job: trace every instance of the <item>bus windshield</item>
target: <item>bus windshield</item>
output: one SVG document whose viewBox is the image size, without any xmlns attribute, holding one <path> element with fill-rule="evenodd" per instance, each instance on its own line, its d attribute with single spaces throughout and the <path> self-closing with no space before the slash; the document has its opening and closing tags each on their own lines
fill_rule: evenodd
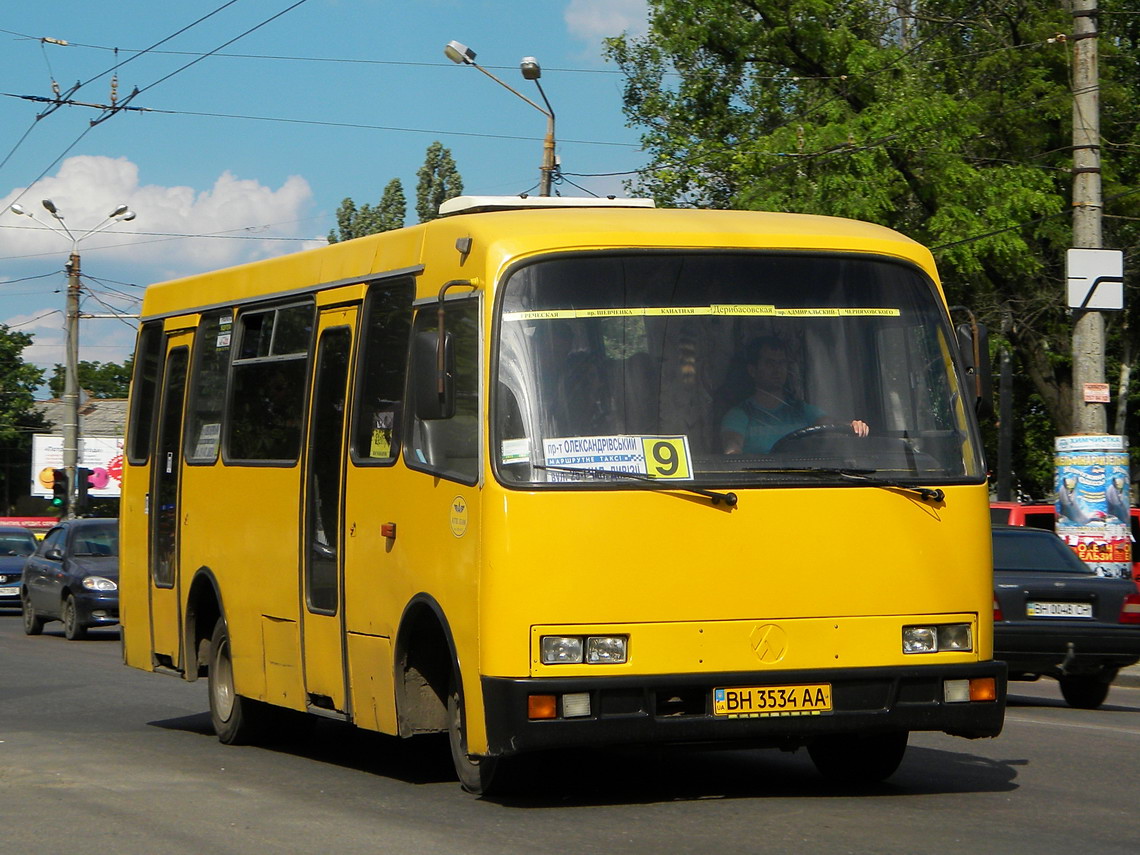
<svg viewBox="0 0 1140 855">
<path fill-rule="evenodd" d="M 901 483 L 977 482 L 983 472 L 978 443 L 952 356 L 951 331 L 933 282 L 915 267 L 877 256 L 831 253 L 749 252 L 644 252 L 626 251 L 546 257 L 515 269 L 504 284 L 499 309 L 492 435 L 497 475 L 508 485 L 584 485 L 644 488 L 646 478 L 622 478 L 618 472 L 707 485 L 816 485 L 860 483 L 849 475 L 880 476 Z"/>
</svg>

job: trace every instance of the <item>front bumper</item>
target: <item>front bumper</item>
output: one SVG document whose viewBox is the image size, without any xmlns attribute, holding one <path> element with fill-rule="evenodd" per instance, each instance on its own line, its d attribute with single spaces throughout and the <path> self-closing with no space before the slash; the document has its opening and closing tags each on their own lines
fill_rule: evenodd
<svg viewBox="0 0 1140 855">
<path fill-rule="evenodd" d="M 972 738 L 998 736 L 1003 726 L 1006 691 L 1006 667 L 1004 662 L 991 661 L 967 665 L 895 667 L 771 672 L 729 672 L 710 674 L 549 679 L 483 677 L 482 684 L 490 755 L 508 755 L 520 752 L 590 745 L 664 743 L 733 743 L 795 747 L 825 734 L 885 731 L 939 731 Z M 823 714 L 748 718 L 729 718 L 712 714 L 712 696 L 714 688 L 825 683 L 832 684 L 833 711 Z M 589 693 L 590 715 L 580 717 L 531 720 L 527 718 L 528 696 L 539 694 L 560 695 Z M 943 698 L 943 681 L 993 677 L 998 696 L 992 701 L 946 703 Z"/>
<path fill-rule="evenodd" d="M 80 621 L 85 627 L 99 627 L 117 624 L 119 620 L 119 598 L 118 591 L 110 592 L 96 592 L 84 591 L 75 595 L 75 601 Z"/>
</svg>

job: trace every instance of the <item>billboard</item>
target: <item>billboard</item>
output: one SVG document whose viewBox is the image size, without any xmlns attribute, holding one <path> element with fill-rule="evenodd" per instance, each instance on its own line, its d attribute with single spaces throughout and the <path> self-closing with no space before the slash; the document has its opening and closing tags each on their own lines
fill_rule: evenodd
<svg viewBox="0 0 1140 855">
<path fill-rule="evenodd" d="M 1127 438 L 1122 436 L 1085 435 L 1055 438 L 1056 533 L 1064 539 L 1083 561 L 1102 576 L 1129 578 L 1132 573 L 1132 549 L 1130 523 L 1130 477 Z"/>
<path fill-rule="evenodd" d="M 120 437 L 105 437 L 87 436 L 79 440 L 78 466 L 92 470 L 88 494 L 92 498 L 105 498 L 120 497 L 124 440 Z M 30 495 L 46 498 L 52 497 L 53 468 L 63 468 L 63 440 L 61 436 L 37 434 L 33 438 L 33 447 Z"/>
</svg>

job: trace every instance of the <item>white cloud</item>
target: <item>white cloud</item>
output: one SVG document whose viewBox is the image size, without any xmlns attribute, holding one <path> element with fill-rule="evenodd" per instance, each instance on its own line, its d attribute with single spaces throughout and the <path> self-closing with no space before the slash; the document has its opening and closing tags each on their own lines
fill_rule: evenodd
<svg viewBox="0 0 1140 855">
<path fill-rule="evenodd" d="M 563 15 L 570 34 L 595 46 L 599 45 L 602 39 L 628 32 L 632 35 L 643 35 L 647 30 L 648 13 L 647 0 L 570 0 Z"/>
<path fill-rule="evenodd" d="M 86 315 L 137 314 L 142 288 L 121 283 L 145 284 L 325 244 L 325 240 L 311 240 L 311 223 L 305 222 L 313 203 L 310 185 L 300 176 L 291 176 L 277 189 L 224 172 L 205 191 L 186 186 L 165 187 L 140 183 L 139 167 L 124 157 L 82 156 L 65 159 L 58 172 L 27 188 L 16 188 L 3 196 L 0 211 L 0 284 L 9 283 L 0 293 L 4 324 L 34 335 L 34 342 L 23 354 L 28 361 L 46 368 L 64 361 L 63 268 L 70 247 L 69 240 L 46 226 L 60 227 L 40 201 L 51 198 L 78 244 L 84 278 L 82 312 Z M 80 359 L 119 362 L 132 352 L 134 333 L 130 324 L 110 316 L 83 319 L 80 334 Z M 98 227 L 118 204 L 127 204 L 138 216 L 82 238 L 89 229 Z M 36 222 L 7 210 L 17 198 L 21 207 L 34 215 Z M 226 238 L 188 238 L 181 235 L 228 234 Z M 301 238 L 305 241 L 267 240 L 268 236 Z M 57 273 L 43 277 L 47 267 L 54 267 Z"/>
<path fill-rule="evenodd" d="M 42 179 L 31 187 L 13 190 L 2 199 L 5 212 L 15 199 L 40 222 L 56 225 L 50 214 L 41 207 L 40 199 L 52 199 L 74 237 L 81 237 L 87 230 L 98 226 L 115 206 L 125 202 L 138 215 L 132 222 L 122 222 L 80 241 L 79 250 L 84 256 L 97 251 L 100 262 L 128 263 L 135 269 L 154 266 L 155 280 L 243 262 L 304 248 L 296 242 L 248 239 L 261 233 L 300 238 L 298 224 L 312 203 L 312 191 L 303 177 L 291 176 L 276 190 L 249 179 L 241 179 L 225 171 L 210 189 L 199 191 L 187 186 L 167 187 L 141 184 L 138 167 L 124 157 L 80 156 L 65 160 L 56 175 Z M 67 250 L 66 239 L 30 220 L 6 213 L 0 233 L 0 257 L 11 259 L 32 255 L 56 255 Z M 225 233 L 232 237 L 212 239 L 177 236 Z"/>
</svg>

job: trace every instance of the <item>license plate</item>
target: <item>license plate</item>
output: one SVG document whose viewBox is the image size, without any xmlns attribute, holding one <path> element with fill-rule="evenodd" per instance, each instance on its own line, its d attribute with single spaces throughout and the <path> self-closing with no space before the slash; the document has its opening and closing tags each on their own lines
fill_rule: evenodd
<svg viewBox="0 0 1140 855">
<path fill-rule="evenodd" d="M 1027 603 L 1027 616 L 1034 617 L 1074 618 L 1090 619 L 1094 617 L 1092 603 L 1070 602 L 1056 602 L 1032 601 Z"/>
<path fill-rule="evenodd" d="M 830 684 L 789 685 L 749 687 L 715 688 L 713 692 L 714 715 L 730 717 L 754 717 L 812 715 L 832 711 L 832 688 Z"/>
<path fill-rule="evenodd" d="M 19 591 L 19 587 L 0 587 L 0 597 L 14 597 L 18 595 Z"/>
</svg>

